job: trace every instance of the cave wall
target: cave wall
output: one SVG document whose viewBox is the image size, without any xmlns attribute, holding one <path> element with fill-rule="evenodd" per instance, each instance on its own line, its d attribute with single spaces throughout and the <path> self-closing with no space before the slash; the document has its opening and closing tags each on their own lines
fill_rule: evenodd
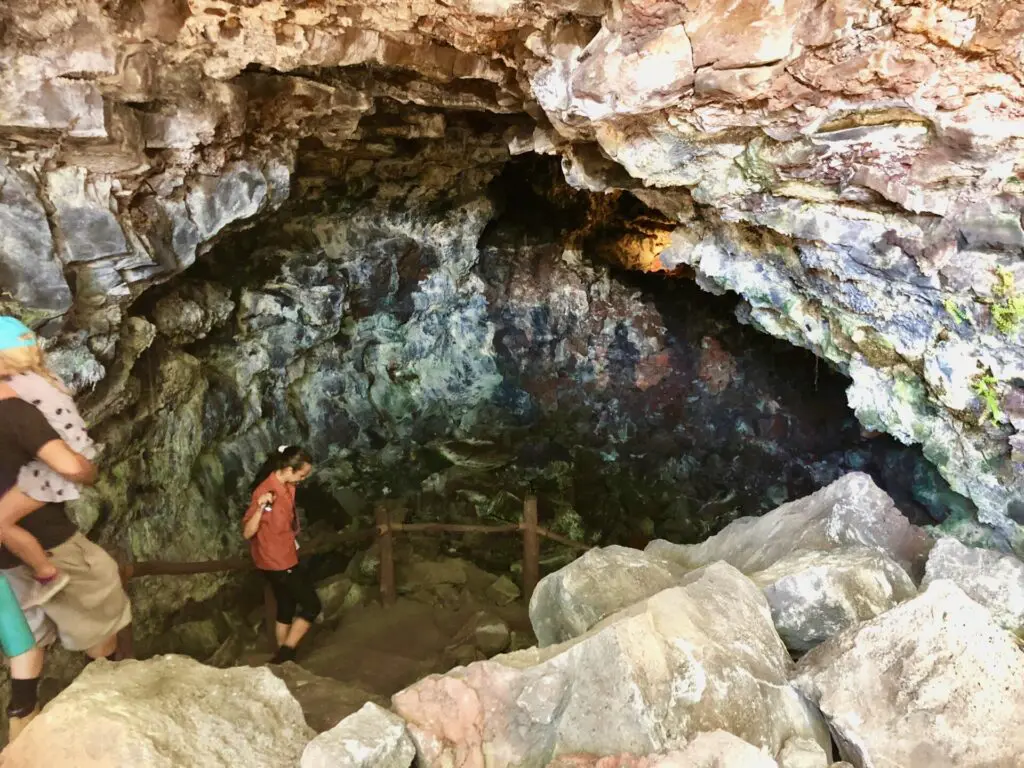
<svg viewBox="0 0 1024 768">
<path fill-rule="evenodd" d="M 704 289 L 741 295 L 740 319 L 824 358 L 852 377 L 849 399 L 864 425 L 916 444 L 1006 542 L 1015 542 L 1024 494 L 1020 472 L 1023 356 L 1015 315 L 1021 272 L 1021 35 L 1019 3 L 849 0 L 725 3 L 481 0 L 356 3 L 286 0 L 16 0 L 0 7 L 0 272 L 5 306 L 50 336 L 51 353 L 104 436 L 114 467 L 79 515 L 87 527 L 124 520 L 133 552 L 204 552 L 231 546 L 218 517 L 202 493 L 237 475 L 278 435 L 305 434 L 311 417 L 325 435 L 368 434 L 361 421 L 408 407 L 407 376 L 415 376 L 427 413 L 388 428 L 411 433 L 419 423 L 455 424 L 436 393 L 476 400 L 504 374 L 496 361 L 450 375 L 416 359 L 437 334 L 477 348 L 484 309 L 470 257 L 491 213 L 480 192 L 512 152 L 560 156 L 566 180 L 583 190 L 628 192 L 673 223 L 634 248 L 616 250 L 630 268 L 660 272 L 690 267 Z M 327 196 L 364 201 L 351 223 L 289 234 L 305 244 L 277 271 L 240 294 L 190 275 L 209 256 L 239 270 L 238 231 L 292 202 Z M 419 331 L 363 350 L 365 404 L 342 420 L 328 395 L 357 384 L 320 373 L 340 364 L 320 348 L 341 329 L 361 345 L 377 315 L 360 294 L 384 279 L 399 286 L 392 300 Z M 427 297 L 413 298 L 402 266 L 432 252 L 442 266 Z M 360 275 L 321 257 L 356 247 L 379 248 L 394 267 L 380 275 L 371 258 Z M 190 283 L 144 314 L 132 307 L 183 273 Z M 280 409 L 272 428 L 255 416 L 286 392 L 307 409 Z M 439 328 L 417 300 L 449 309 L 455 326 Z M 235 343 L 217 337 L 223 325 L 254 353 L 242 364 Z M 430 207 L 438 189 L 451 190 L 444 217 Z M 361 316 L 343 324 L 332 312 L 347 303 Z M 118 451 L 143 439 L 153 446 L 123 459 Z M 168 500 L 166 478 L 177 478 L 182 499 Z M 635 337 L 624 343 L 646 354 L 651 341 Z M 265 351 L 290 349 L 297 359 L 270 359 Z"/>
<path fill-rule="evenodd" d="M 404 500 L 409 515 L 420 521 L 503 522 L 518 520 L 524 493 L 539 492 L 543 522 L 574 539 L 641 543 L 654 536 L 697 542 L 740 514 L 755 514 L 815 490 L 851 468 L 873 470 L 885 486 L 886 463 L 902 453 L 864 438 L 844 400 L 847 380 L 807 353 L 736 323 L 734 298 L 709 296 L 684 275 L 652 275 L 620 265 L 648 263 L 675 225 L 628 194 L 597 196 L 568 189 L 555 162 L 509 160 L 499 143 L 486 152 L 490 134 L 452 121 L 445 135 L 383 154 L 370 165 L 328 163 L 334 154 L 315 144 L 299 151 L 295 184 L 308 190 L 250 229 L 226 236 L 185 275 L 151 290 L 132 305 L 118 344 L 118 368 L 82 401 L 105 448 L 103 478 L 75 509 L 80 524 L 103 543 L 138 560 L 216 559 L 245 549 L 236 526 L 252 475 L 267 453 L 283 441 L 302 444 L 313 453 L 318 470 L 298 498 L 313 539 L 342 527 L 370 525 L 372 503 L 387 494 Z M 144 579 L 132 583 L 139 648 L 154 648 L 188 604 L 214 600 L 227 581 L 222 574 L 184 579 Z M 905 510 L 937 523 L 956 499 L 936 476 L 889 483 L 907 492 Z M 498 569 L 518 560 L 518 543 L 508 540 L 509 549 L 465 541 L 468 555 Z M 909 457 L 912 472 L 926 465 L 920 457 Z"/>
</svg>

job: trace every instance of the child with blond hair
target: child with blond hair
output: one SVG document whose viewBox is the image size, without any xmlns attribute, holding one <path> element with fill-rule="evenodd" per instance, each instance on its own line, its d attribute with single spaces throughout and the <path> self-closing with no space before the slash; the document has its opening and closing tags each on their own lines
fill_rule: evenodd
<svg viewBox="0 0 1024 768">
<path fill-rule="evenodd" d="M 86 425 L 64 383 L 48 369 L 43 352 L 31 330 L 14 317 L 0 316 L 0 377 L 25 401 L 36 407 L 53 429 L 70 448 L 87 459 L 96 457 L 96 447 L 87 432 Z M 19 474 L 17 486 L 0 501 L 0 533 L 3 545 L 32 569 L 37 588 L 22 606 L 26 608 L 45 603 L 68 584 L 68 577 L 53 565 L 37 539 L 17 524 L 22 518 L 49 503 L 60 503 L 80 498 L 79 486 L 63 477 L 37 458 L 23 466 Z"/>
</svg>

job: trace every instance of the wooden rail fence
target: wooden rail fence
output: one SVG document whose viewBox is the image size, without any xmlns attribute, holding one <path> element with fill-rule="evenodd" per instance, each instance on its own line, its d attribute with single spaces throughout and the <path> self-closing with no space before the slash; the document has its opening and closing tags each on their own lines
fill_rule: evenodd
<svg viewBox="0 0 1024 768">
<path fill-rule="evenodd" d="M 303 558 L 329 551 L 339 544 L 377 537 L 379 544 L 379 586 L 381 601 L 385 606 L 393 604 L 397 598 L 394 555 L 394 537 L 396 533 L 452 534 L 498 534 L 521 533 L 523 550 L 522 569 L 522 597 L 528 605 L 539 579 L 540 545 L 542 538 L 582 551 L 589 550 L 589 546 L 564 537 L 538 524 L 537 497 L 529 495 L 524 499 L 522 517 L 519 523 L 493 525 L 393 522 L 388 504 L 378 503 L 375 507 L 375 528 L 337 533 L 315 551 L 303 552 Z M 247 558 L 235 558 L 197 562 L 152 561 L 136 563 L 122 562 L 120 568 L 122 583 L 140 577 L 177 575 L 195 575 L 207 573 L 244 571 L 254 569 L 253 563 Z M 264 590 L 267 631 L 273 643 L 276 606 L 273 594 L 268 585 Z M 118 637 L 119 658 L 133 658 L 132 630 L 130 625 Z"/>
</svg>

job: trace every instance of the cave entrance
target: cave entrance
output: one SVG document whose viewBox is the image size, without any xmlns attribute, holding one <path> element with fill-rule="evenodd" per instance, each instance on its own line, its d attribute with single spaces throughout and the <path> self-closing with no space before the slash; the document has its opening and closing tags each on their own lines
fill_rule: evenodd
<svg viewBox="0 0 1024 768">
<path fill-rule="evenodd" d="M 702 540 L 738 516 L 759 513 L 812 492 L 849 470 L 869 471 L 915 523 L 940 521 L 951 504 L 964 504 L 920 455 L 886 437 L 863 433 L 845 401 L 846 379 L 813 356 L 737 321 L 738 297 L 705 293 L 683 270 L 667 271 L 657 258 L 676 225 L 628 193 L 594 194 L 569 188 L 556 159 L 534 155 L 510 159 L 480 150 L 467 161 L 466 139 L 488 129 L 470 120 L 457 144 L 400 141 L 386 157 L 345 164 L 319 143 L 305 144 L 293 185 L 302 192 L 265 222 L 224 240 L 181 281 L 151 293 L 143 308 L 154 314 L 182 296 L 193 302 L 201 295 L 231 297 L 232 313 L 187 349 L 201 361 L 207 385 L 203 414 L 205 452 L 217 471 L 197 474 L 205 496 L 232 499 L 235 506 L 265 450 L 282 442 L 304 443 L 318 459 L 318 472 L 301 494 L 310 524 L 327 528 L 369 523 L 373 501 L 383 496 L 405 499 L 409 516 L 424 521 L 504 523 L 518 518 L 525 493 L 539 494 L 542 521 L 558 533 L 588 542 L 641 544 L 656 536 L 687 543 Z M 498 544 L 468 537 L 445 541 L 441 550 L 470 553 L 487 567 L 504 568 L 519 558 L 515 540 Z M 335 555 L 321 570 L 337 569 L 346 555 Z"/>
</svg>

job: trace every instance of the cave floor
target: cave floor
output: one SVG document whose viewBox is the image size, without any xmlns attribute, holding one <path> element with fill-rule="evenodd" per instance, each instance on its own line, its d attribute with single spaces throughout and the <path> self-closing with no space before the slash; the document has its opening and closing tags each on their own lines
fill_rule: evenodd
<svg viewBox="0 0 1024 768">
<path fill-rule="evenodd" d="M 300 648 L 297 664 L 272 668 L 288 685 L 300 703 L 310 725 L 320 731 L 328 729 L 369 700 L 387 706 L 392 695 L 424 677 L 486 658 L 501 650 L 522 648 L 535 644 L 524 600 L 520 599 L 504 604 L 484 587 L 495 579 L 479 570 L 480 579 L 471 578 L 464 585 L 420 584 L 386 607 L 377 600 L 346 610 L 338 620 L 314 626 Z M 238 663 L 253 666 L 264 666 L 272 655 L 268 640 L 264 636 L 243 654 Z M 482 627 L 505 626 L 509 632 L 506 647 L 487 647 L 493 634 Z"/>
</svg>

